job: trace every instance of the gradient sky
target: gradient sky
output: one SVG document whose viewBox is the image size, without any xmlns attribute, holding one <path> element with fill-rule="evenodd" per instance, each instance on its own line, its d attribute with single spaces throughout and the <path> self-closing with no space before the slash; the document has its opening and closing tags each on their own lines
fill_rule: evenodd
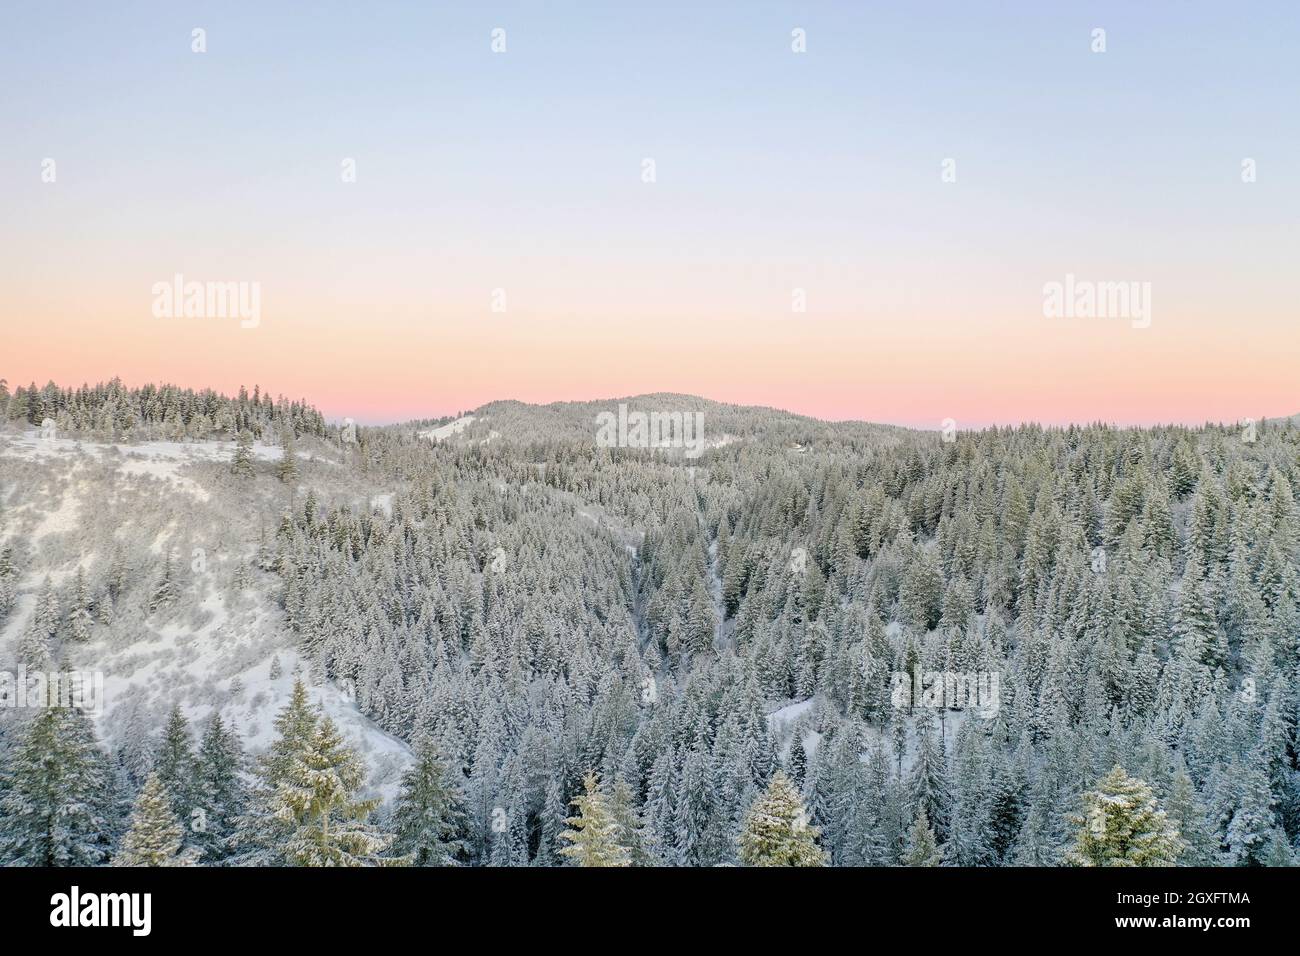
<svg viewBox="0 0 1300 956">
<path fill-rule="evenodd" d="M 1278 2 L 622 3 L 11 3 L 0 43 L 0 377 L 74 384 L 119 375 L 131 385 L 158 380 L 228 391 L 257 384 L 367 423 L 446 414 L 501 397 L 543 402 L 673 390 L 819 415 L 933 427 L 951 417 L 962 427 L 1025 421 L 1204 422 L 1300 412 L 1300 3 Z M 260 282 L 261 326 L 242 330 L 237 319 L 155 319 L 150 287 L 179 273 L 190 279 Z M 1135 330 L 1126 319 L 1045 319 L 1043 284 L 1065 277 L 1152 283 L 1152 327 Z M 792 28 L 807 30 L 807 54 L 790 52 Z M 207 30 L 207 53 L 190 52 L 192 28 Z M 1107 30 L 1105 54 L 1090 52 L 1092 28 Z M 791 312 L 792 288 L 806 289 L 807 313 Z M 958 182 L 941 183 L 940 163 L 955 158 Z M 494 27 L 506 29 L 507 53 L 490 52 Z M 491 312 L 492 289 L 506 289 L 508 312 Z M 357 182 L 340 181 L 343 158 L 356 158 Z M 1240 181 L 1244 157 L 1257 161 L 1258 182 Z M 40 182 L 43 158 L 57 161 L 57 182 Z M 658 182 L 640 181 L 644 157 L 655 159 Z"/>
</svg>

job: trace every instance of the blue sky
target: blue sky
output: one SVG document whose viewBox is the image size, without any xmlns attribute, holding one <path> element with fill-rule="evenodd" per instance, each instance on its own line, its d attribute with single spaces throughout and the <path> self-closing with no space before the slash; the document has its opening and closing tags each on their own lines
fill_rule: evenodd
<svg viewBox="0 0 1300 956">
<path fill-rule="evenodd" d="M 173 270 L 267 277 L 288 321 L 315 314 L 326 332 L 338 329 L 331 302 L 390 339 L 432 322 L 455 325 L 491 286 L 511 284 L 531 317 L 554 322 L 556 350 L 582 350 L 564 319 L 596 315 L 692 335 L 704 315 L 721 330 L 697 344 L 722 362 L 729 338 L 768 335 L 767 303 L 795 284 L 812 290 L 825 320 L 807 330 L 823 353 L 873 314 L 879 289 L 898 278 L 930 332 L 896 344 L 914 356 L 945 335 L 965 344 L 964 315 L 1004 338 L 996 322 L 1064 272 L 1153 279 L 1167 318 L 1186 318 L 1181 340 L 1209 350 L 1272 348 L 1292 327 L 1296 254 L 1300 8 L 1295 3 L 403 3 L 287 5 L 168 3 L 13 5 L 0 40 L 1 205 L 7 221 L 0 295 L 72 337 L 86 335 L 66 314 L 88 301 L 119 303 Z M 826 414 L 909 417 L 841 381 L 830 396 L 814 387 L 844 371 L 818 367 L 812 347 L 766 400 Z M 266 356 L 212 342 L 214 385 L 228 385 L 279 368 Z M 627 383 L 717 393 L 719 386 L 679 365 L 645 367 Z M 573 370 L 555 361 L 563 381 L 527 383 L 528 397 L 572 397 Z M 935 188 L 942 158 L 957 158 L 958 189 Z M 651 194 L 636 180 L 642 157 L 654 157 L 659 181 Z M 357 159 L 358 189 L 338 189 L 341 157 Z M 1258 160 L 1259 182 L 1245 194 L 1238 173 L 1243 156 Z M 58 158 L 59 190 L 41 187 L 40 158 Z M 19 343 L 19 378 L 43 362 L 32 343 Z M 1003 405 L 1034 411 L 1027 383 Z M 790 30 L 806 29 L 808 54 L 792 55 Z M 761 401 L 762 391 L 723 384 L 725 395 Z M 190 52 L 191 28 L 207 30 L 207 53 Z M 491 30 L 505 28 L 508 53 L 490 53 Z M 1134 418 L 1162 414 L 1135 392 Z M 1093 28 L 1106 29 L 1107 52 L 1090 52 Z M 974 381 L 951 401 L 977 405 Z M 1231 323 L 1253 316 L 1246 346 Z M 506 394 L 518 375 L 484 392 Z M 1279 351 L 1297 356 L 1294 334 Z M 594 376 L 592 389 L 618 385 Z"/>
</svg>

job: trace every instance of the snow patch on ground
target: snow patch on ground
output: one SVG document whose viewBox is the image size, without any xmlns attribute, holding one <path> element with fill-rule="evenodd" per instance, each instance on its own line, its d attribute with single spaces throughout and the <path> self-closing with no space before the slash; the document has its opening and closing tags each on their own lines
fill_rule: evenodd
<svg viewBox="0 0 1300 956">
<path fill-rule="evenodd" d="M 0 454 L 30 459 L 62 456 L 83 452 L 101 457 L 109 448 L 124 456 L 148 459 L 230 461 L 234 454 L 235 441 L 149 441 L 137 443 L 103 443 L 64 438 L 45 439 L 35 430 L 28 430 L 18 435 L 0 435 Z M 282 456 L 282 447 L 255 442 L 253 446 L 253 454 L 256 459 L 264 461 L 278 461 Z M 297 457 L 310 460 L 312 456 L 301 454 Z"/>
<path fill-rule="evenodd" d="M 475 416 L 469 415 L 458 419 L 446 425 L 418 432 L 419 437 L 425 438 L 437 443 L 462 432 L 476 420 Z"/>
<path fill-rule="evenodd" d="M 49 535 L 73 531 L 77 526 L 77 518 L 81 505 L 80 498 L 70 490 L 62 495 L 58 507 L 52 511 L 46 512 L 42 520 L 31 535 L 36 542 Z"/>
<path fill-rule="evenodd" d="M 202 503 L 211 498 L 206 489 L 189 477 L 179 474 L 179 470 L 184 464 L 182 460 L 144 457 L 138 457 L 134 453 L 118 467 L 120 471 L 128 475 L 145 475 L 175 486 L 177 489 L 192 495 Z"/>
<path fill-rule="evenodd" d="M 815 753 L 822 736 L 819 732 L 807 728 L 803 719 L 810 713 L 815 703 L 815 697 L 806 700 L 793 702 L 780 708 L 768 715 L 769 726 L 778 742 L 779 756 L 783 761 L 787 759 L 793 743 L 795 729 L 804 727 L 801 738 L 806 755 L 811 759 Z"/>
</svg>

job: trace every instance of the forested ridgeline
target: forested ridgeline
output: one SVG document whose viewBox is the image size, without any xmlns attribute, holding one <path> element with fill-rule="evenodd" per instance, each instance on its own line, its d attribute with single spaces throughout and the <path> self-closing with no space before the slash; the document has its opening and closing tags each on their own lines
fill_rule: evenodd
<svg viewBox="0 0 1300 956">
<path fill-rule="evenodd" d="M 44 386 L 18 386 L 11 394 L 5 381 L 0 379 L 0 421 L 26 422 L 37 428 L 47 419 L 53 420 L 59 433 L 100 441 L 228 439 L 247 429 L 257 438 L 268 437 L 278 439 L 287 426 L 300 435 L 326 436 L 327 426 L 319 411 L 304 402 L 291 402 L 282 397 L 276 400 L 256 386 L 251 397 L 243 387 L 234 399 L 208 389 L 199 392 L 170 385 L 148 385 L 130 390 L 117 378 L 109 382 L 64 389 L 51 382 Z"/>
<path fill-rule="evenodd" d="M 1031 427 L 954 434 L 828 423 L 676 397 L 683 408 L 703 408 L 711 437 L 730 437 L 691 461 L 670 450 L 596 448 L 592 419 L 600 404 L 546 408 L 496 402 L 458 439 L 431 443 L 415 425 L 362 429 L 348 462 L 395 489 L 390 508 L 366 510 L 305 495 L 287 509 L 261 555 L 312 679 L 346 687 L 378 727 L 414 745 L 416 760 L 394 807 L 351 807 L 360 780 L 338 769 L 338 816 L 358 821 L 356 834 L 327 826 L 298 837 L 317 849 L 321 829 L 352 841 L 340 860 L 511 864 L 1289 864 L 1300 833 L 1300 518 L 1292 491 L 1300 473 L 1300 435 L 1288 421 L 1250 427 Z M 284 857 L 285 837 L 258 830 L 269 817 L 303 825 L 322 819 L 301 792 L 267 767 L 240 784 L 261 791 L 217 853 L 184 832 L 176 850 L 209 862 L 317 862 L 322 856 Z M 975 675 L 996 678 L 994 700 L 979 708 L 899 697 L 899 674 Z M 346 767 L 338 743 L 285 717 L 279 767 Z M 274 483 L 276 463 L 246 462 L 244 481 Z M 122 789 L 137 804 L 149 794 L 143 769 Z M 10 764 L 33 743 L 10 727 Z"/>
</svg>

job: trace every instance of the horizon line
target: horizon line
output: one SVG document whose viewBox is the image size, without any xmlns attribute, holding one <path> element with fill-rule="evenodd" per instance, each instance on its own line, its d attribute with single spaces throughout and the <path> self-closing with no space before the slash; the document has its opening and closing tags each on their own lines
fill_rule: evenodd
<svg viewBox="0 0 1300 956">
<path fill-rule="evenodd" d="M 305 403 L 319 411 L 330 425 L 340 425 L 349 418 L 362 427 L 397 427 L 429 421 L 464 417 L 492 404 L 512 402 L 532 408 L 641 400 L 655 396 L 684 398 L 742 409 L 770 411 L 828 425 L 872 425 L 926 432 L 939 432 L 948 427 L 943 419 L 932 426 L 864 418 L 827 418 L 764 403 L 744 403 L 709 397 L 705 394 L 674 391 L 649 391 L 629 395 L 555 399 L 548 401 L 532 401 L 511 397 L 501 397 L 443 414 L 414 414 L 404 417 L 364 420 L 360 417 L 328 412 L 308 396 L 291 397 L 283 393 L 276 394 L 274 399 Z M 1299 412 L 1255 417 L 1243 416 L 1235 420 L 1158 421 L 1124 424 L 1101 418 L 1052 422 L 1023 418 L 1016 422 L 977 421 L 966 427 L 954 419 L 954 428 L 960 432 L 974 432 L 1007 428 L 1014 429 L 1032 426 L 1049 429 L 1102 426 L 1119 430 L 1130 429 L 1233 427 L 1250 422 L 1257 423 L 1291 421 L 1300 417 Z M 62 390 L 98 387 L 117 380 L 130 390 L 149 386 L 178 388 L 197 392 L 210 391 L 227 398 L 236 397 L 240 389 L 265 395 L 269 393 L 256 381 L 252 387 L 242 384 L 230 392 L 212 385 L 198 386 L 163 380 L 134 384 L 117 374 L 93 383 L 86 381 L 74 386 L 63 385 L 50 378 L 37 389 L 52 385 Z M 26 385 L 17 385 L 1 374 L 0 382 L 6 382 L 10 393 L 36 383 L 34 378 Z"/>
</svg>

